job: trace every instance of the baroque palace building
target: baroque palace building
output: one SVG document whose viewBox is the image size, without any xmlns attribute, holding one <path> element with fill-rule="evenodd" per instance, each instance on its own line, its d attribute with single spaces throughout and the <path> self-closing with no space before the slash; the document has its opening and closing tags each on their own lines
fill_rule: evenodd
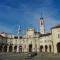
<svg viewBox="0 0 60 60">
<path fill-rule="evenodd" d="M 22 36 L 16 36 L 12 34 L 6 33 L 4 33 L 4 32 L 0 34 L 0 52 L 42 52 L 55 53 L 59 53 L 60 51 L 60 25 L 55 26 L 51 28 L 51 32 L 49 33 L 47 33 L 45 32 L 44 21 L 43 17 L 40 17 L 40 32 L 36 32 L 34 28 L 31 28 L 27 29 L 26 34 L 25 34 Z M 18 31 L 18 33 L 19 33 L 19 32 Z"/>
</svg>

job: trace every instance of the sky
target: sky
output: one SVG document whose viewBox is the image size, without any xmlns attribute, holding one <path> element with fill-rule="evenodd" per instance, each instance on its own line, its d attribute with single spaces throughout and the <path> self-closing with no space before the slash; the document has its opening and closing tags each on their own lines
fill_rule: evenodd
<svg viewBox="0 0 60 60">
<path fill-rule="evenodd" d="M 45 28 L 46 32 L 50 31 L 50 28 L 58 24 L 60 24 L 60 0 L 0 0 L 0 32 L 5 32 L 14 33 L 18 32 L 16 31 L 18 27 L 19 24 L 21 26 L 21 30 L 24 31 L 28 28 L 32 27 L 36 29 L 36 31 L 40 31 L 39 27 L 40 29 L 40 25 L 39 25 L 41 14 L 43 16 L 45 23 Z"/>
</svg>

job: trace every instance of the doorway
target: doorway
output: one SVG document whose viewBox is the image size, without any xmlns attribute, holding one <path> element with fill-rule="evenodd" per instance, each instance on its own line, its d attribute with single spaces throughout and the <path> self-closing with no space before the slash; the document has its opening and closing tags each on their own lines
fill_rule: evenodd
<svg viewBox="0 0 60 60">
<path fill-rule="evenodd" d="M 57 52 L 60 53 L 60 42 L 58 43 L 57 44 Z"/>
<path fill-rule="evenodd" d="M 41 44 L 40 48 L 40 52 L 42 52 L 43 46 Z"/>
<path fill-rule="evenodd" d="M 32 44 L 29 44 L 29 52 L 32 52 Z"/>
</svg>

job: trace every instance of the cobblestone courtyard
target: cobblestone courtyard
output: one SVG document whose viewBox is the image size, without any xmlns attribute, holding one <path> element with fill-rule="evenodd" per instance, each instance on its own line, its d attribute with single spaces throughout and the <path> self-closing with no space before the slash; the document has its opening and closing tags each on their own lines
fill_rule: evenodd
<svg viewBox="0 0 60 60">
<path fill-rule="evenodd" d="M 51 54 L 47 53 L 39 53 L 35 56 L 29 58 L 28 55 L 30 54 L 26 53 L 0 53 L 0 60 L 60 60 L 60 54 L 56 54 L 50 53 Z"/>
</svg>

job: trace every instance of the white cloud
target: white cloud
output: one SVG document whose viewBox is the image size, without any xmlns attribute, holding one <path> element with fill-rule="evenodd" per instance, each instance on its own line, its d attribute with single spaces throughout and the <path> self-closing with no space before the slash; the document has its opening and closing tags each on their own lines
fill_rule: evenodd
<svg viewBox="0 0 60 60">
<path fill-rule="evenodd" d="M 11 9 L 11 10 L 9 10 L 10 11 L 7 15 L 9 15 L 8 17 L 8 20 L 9 18 L 13 18 L 10 21 L 12 21 L 13 20 L 13 21 L 17 21 L 19 19 L 19 23 L 22 20 L 20 17 L 23 17 L 24 19 L 27 19 L 27 21 L 30 21 L 28 23 L 32 23 L 32 25 L 36 26 L 37 28 L 39 24 L 39 21 L 41 21 L 39 20 L 41 15 L 41 12 L 43 13 L 44 21 L 45 21 L 46 30 L 49 30 L 49 28 L 50 28 L 56 24 L 59 24 L 60 21 L 55 18 L 57 14 L 58 11 L 58 9 L 53 9 L 52 5 L 53 5 L 53 0 L 38 0 L 39 2 L 42 1 L 41 6 L 39 8 L 37 8 L 38 7 L 38 4 L 37 4 L 37 7 L 34 9 L 31 6 L 29 6 L 29 4 L 24 4 L 24 3 L 20 4 L 22 6 L 14 10 L 14 9 L 12 10 L 11 7 L 7 6 L 8 9 Z M 8 31 L 11 32 L 12 31 L 12 28 L 11 29 L 9 27 L 6 27 L 6 26 L 0 26 L 0 29 L 1 31 Z M 26 22 L 23 19 L 24 23 L 23 24 Z M 41 11 L 41 10 L 43 10 Z M 29 16 L 27 17 L 27 16 Z M 36 0 L 37 1 L 37 0 Z M 10 14 L 10 15 L 9 15 Z M 13 20 L 14 19 L 14 20 Z M 21 20 L 20 19 L 21 19 Z"/>
</svg>

